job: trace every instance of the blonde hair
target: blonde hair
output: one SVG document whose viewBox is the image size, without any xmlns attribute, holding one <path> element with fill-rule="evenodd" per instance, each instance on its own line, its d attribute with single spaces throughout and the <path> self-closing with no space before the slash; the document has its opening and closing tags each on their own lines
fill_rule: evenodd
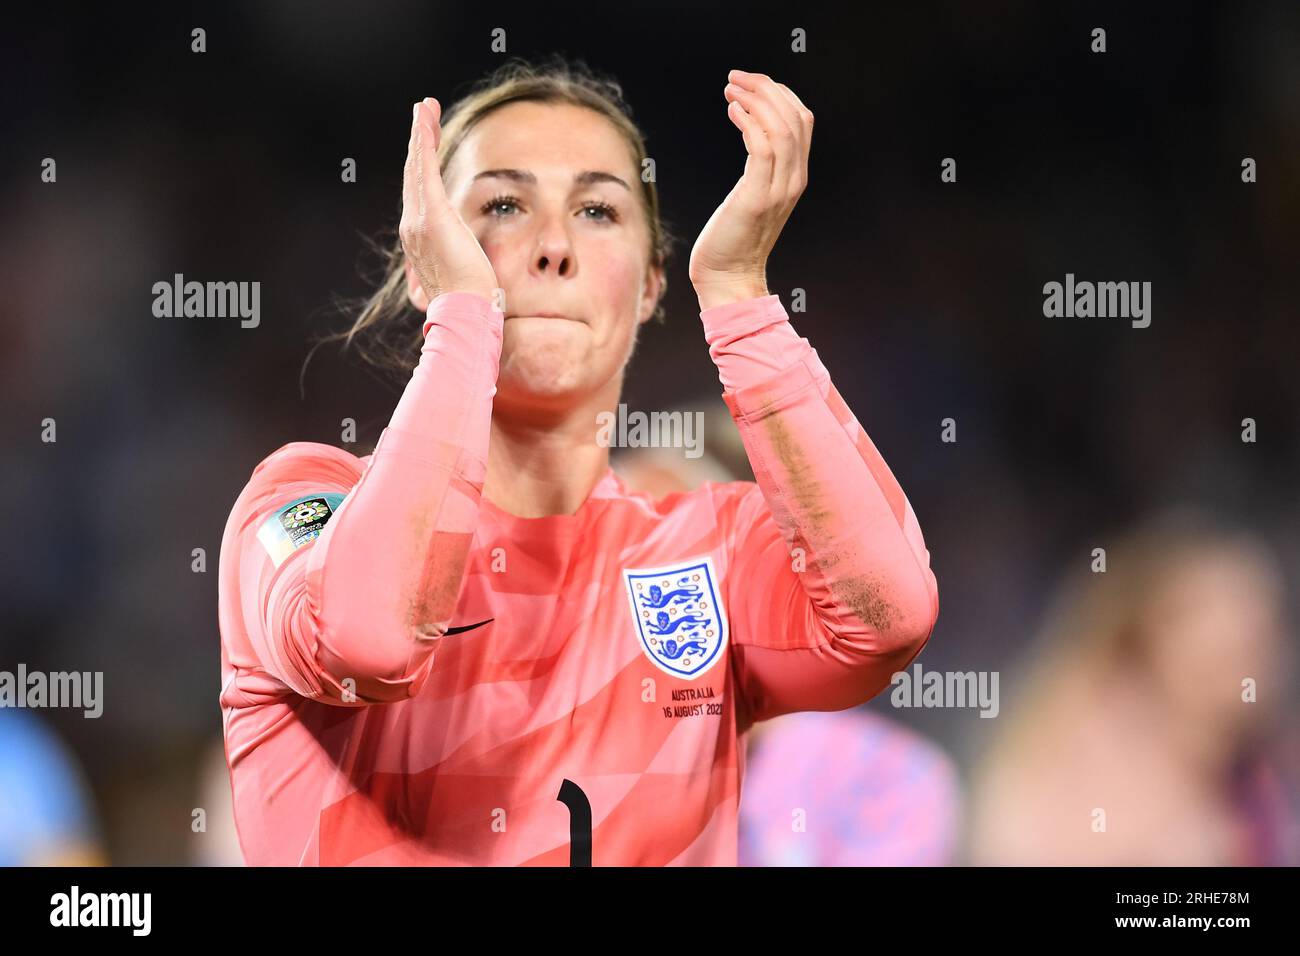
<svg viewBox="0 0 1300 956">
<path fill-rule="evenodd" d="M 591 109 L 607 119 L 625 139 L 637 168 L 646 154 L 644 136 L 631 117 L 631 110 L 624 100 L 620 84 L 612 78 L 595 74 L 582 60 L 570 61 L 555 53 L 547 60 L 536 65 L 516 56 L 483 77 L 441 117 L 442 136 L 439 151 L 439 170 L 445 175 L 452 158 L 472 128 L 488 114 L 510 103 L 526 101 L 575 105 Z M 382 257 L 384 278 L 369 298 L 344 308 L 360 306 L 360 312 L 347 330 L 322 336 L 317 342 L 343 341 L 343 348 L 356 344 L 363 359 L 377 368 L 395 373 L 404 381 L 417 363 L 421 344 L 421 322 L 408 297 L 403 248 L 394 223 L 387 248 L 372 242 L 372 248 Z M 655 182 L 642 178 L 639 196 L 649 227 L 649 261 L 651 266 L 664 267 L 671 255 L 675 239 L 662 219 Z M 664 322 L 663 292 L 667 289 L 666 274 L 653 317 L 659 324 Z"/>
<path fill-rule="evenodd" d="M 1015 715 L 986 747 L 985 757 L 1033 732 L 1034 722 L 1028 715 L 1045 715 L 1066 683 L 1081 679 L 1091 685 L 1109 680 L 1117 668 L 1143 670 L 1151 665 L 1149 603 L 1183 572 L 1190 560 L 1207 553 L 1222 553 L 1225 549 L 1246 548 L 1272 562 L 1279 560 L 1270 545 L 1236 517 L 1192 503 L 1178 503 L 1152 513 L 1130 529 L 1115 529 L 1113 544 L 1106 551 L 1107 572 L 1094 574 L 1089 563 L 1081 563 L 1061 578 L 1050 598 L 1036 639 L 1010 675 L 1017 692 L 1003 696 L 1003 713 Z"/>
<path fill-rule="evenodd" d="M 1078 565 L 1061 581 L 1047 609 L 1033 661 L 1035 676 L 1064 673 L 1073 667 L 1126 667 L 1146 665 L 1150 635 L 1144 613 L 1152 599 L 1183 571 L 1189 558 L 1241 545 L 1266 548 L 1244 525 L 1231 517 L 1188 503 L 1179 503 L 1153 513 L 1131 529 L 1121 532 L 1107 554 L 1108 573 L 1093 573 L 1090 566 Z"/>
</svg>

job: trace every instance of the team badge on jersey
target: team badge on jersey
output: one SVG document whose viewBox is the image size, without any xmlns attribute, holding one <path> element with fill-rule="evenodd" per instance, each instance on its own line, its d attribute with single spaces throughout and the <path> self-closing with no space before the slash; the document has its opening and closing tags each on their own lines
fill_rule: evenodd
<svg viewBox="0 0 1300 956">
<path fill-rule="evenodd" d="M 643 652 L 661 669 L 674 676 L 693 680 L 709 670 L 721 657 L 728 635 L 727 619 L 720 595 L 720 581 L 709 556 L 672 566 L 639 569 L 625 568 L 623 572 L 637 633 Z"/>
<path fill-rule="evenodd" d="M 267 518 L 258 532 L 258 538 L 268 552 L 277 568 L 296 549 L 316 539 L 326 524 L 338 509 L 345 497 L 343 493 L 329 492 L 299 498 L 279 508 Z"/>
</svg>

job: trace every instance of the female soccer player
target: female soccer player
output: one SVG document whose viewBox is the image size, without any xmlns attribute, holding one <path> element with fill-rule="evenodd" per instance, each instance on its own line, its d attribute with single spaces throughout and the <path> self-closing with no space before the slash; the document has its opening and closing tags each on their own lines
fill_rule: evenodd
<svg viewBox="0 0 1300 956">
<path fill-rule="evenodd" d="M 734 865 L 745 733 L 753 723 L 790 711 L 847 709 L 874 696 L 926 643 L 937 616 L 937 587 L 917 520 L 898 483 L 765 282 L 765 261 L 806 183 L 812 115 L 789 89 L 764 75 L 732 70 L 723 95 L 748 153 L 742 177 L 700 233 L 689 262 L 705 339 L 757 480 L 708 484 L 658 500 L 629 492 L 611 469 L 598 415 L 614 412 L 639 326 L 656 314 L 665 285 L 664 238 L 654 184 L 641 177 L 644 144 L 614 84 L 566 66 L 542 69 L 512 62 L 453 108 L 444 126 L 436 99 L 414 104 L 399 237 L 388 279 L 351 331 L 393 329 L 410 320 L 419 360 L 372 454 L 361 458 L 328 444 L 291 442 L 261 461 L 231 511 L 221 549 L 220 588 L 225 736 L 241 845 L 249 864 Z M 398 294 L 422 314 L 404 321 Z"/>
</svg>

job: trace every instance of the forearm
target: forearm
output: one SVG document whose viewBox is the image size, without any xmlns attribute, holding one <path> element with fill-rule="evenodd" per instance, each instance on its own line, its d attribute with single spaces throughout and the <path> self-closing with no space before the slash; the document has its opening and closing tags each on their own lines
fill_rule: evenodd
<svg viewBox="0 0 1300 956">
<path fill-rule="evenodd" d="M 317 628 L 316 663 L 329 674 L 383 685 L 408 678 L 425 661 L 453 616 L 478 513 L 486 467 L 492 403 L 499 364 L 503 315 L 483 297 L 467 293 L 446 293 L 433 301 L 424 323 L 425 337 L 420 358 L 365 471 L 311 550 L 306 569 L 307 597 Z"/>
<path fill-rule="evenodd" d="M 800 580 L 828 634 L 847 651 L 910 657 L 927 639 L 937 615 L 937 588 L 917 521 L 896 479 L 839 394 L 812 346 L 793 329 L 777 296 L 771 295 L 710 308 L 701 313 L 706 338 L 724 388 L 723 396 L 736 421 L 763 497 L 789 548 L 792 566 L 801 567 Z"/>
</svg>

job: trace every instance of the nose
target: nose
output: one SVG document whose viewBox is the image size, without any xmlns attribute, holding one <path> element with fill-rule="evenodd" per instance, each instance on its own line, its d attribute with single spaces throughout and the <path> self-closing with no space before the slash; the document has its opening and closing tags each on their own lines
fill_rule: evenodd
<svg viewBox="0 0 1300 956">
<path fill-rule="evenodd" d="M 561 277 L 571 277 L 577 266 L 569 236 L 562 223 L 551 217 L 541 228 L 532 260 L 531 268 L 539 276 L 553 275 Z"/>
</svg>

